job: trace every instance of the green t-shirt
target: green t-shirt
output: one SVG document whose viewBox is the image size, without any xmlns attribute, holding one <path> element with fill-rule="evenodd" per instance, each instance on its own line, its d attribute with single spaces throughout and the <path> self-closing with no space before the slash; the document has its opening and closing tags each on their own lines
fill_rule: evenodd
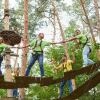
<svg viewBox="0 0 100 100">
<path fill-rule="evenodd" d="M 5 50 L 3 49 L 7 48 L 9 47 L 5 44 L 0 44 L 0 54 Z"/>
<path fill-rule="evenodd" d="M 85 44 L 89 44 L 89 40 L 88 40 L 87 36 L 81 33 L 82 34 L 77 35 L 76 38 L 79 39 L 80 44 L 85 45 Z"/>
<path fill-rule="evenodd" d="M 35 39 L 31 41 L 30 46 L 32 48 L 33 52 L 36 51 L 42 52 L 45 47 L 45 46 L 49 46 L 50 44 L 50 42 L 44 41 L 39 39 Z"/>
</svg>

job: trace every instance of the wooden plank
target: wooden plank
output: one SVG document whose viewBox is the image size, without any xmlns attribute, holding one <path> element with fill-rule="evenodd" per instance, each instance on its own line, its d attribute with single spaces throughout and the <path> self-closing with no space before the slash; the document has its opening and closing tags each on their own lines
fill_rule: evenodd
<svg viewBox="0 0 100 100">
<path fill-rule="evenodd" d="M 79 87 L 69 95 L 65 97 L 64 97 L 61 99 L 55 99 L 58 100 L 74 100 L 78 98 L 87 92 L 91 89 L 93 88 L 100 83 L 100 72 L 99 72 L 94 76 L 92 77 L 82 85 Z"/>
<path fill-rule="evenodd" d="M 75 76 L 83 74 L 88 74 L 93 73 L 93 72 L 98 70 L 100 67 L 100 61 L 92 65 L 87 66 L 83 68 L 76 70 L 72 70 L 65 73 L 64 74 L 64 79 L 68 79 L 66 80 L 73 78 L 75 78 Z"/>
<path fill-rule="evenodd" d="M 12 82 L 1 82 L 0 85 L 0 89 L 8 89 L 21 88 L 26 88 L 30 86 L 26 84 L 20 84 Z"/>
<path fill-rule="evenodd" d="M 27 84 L 40 83 L 41 77 L 33 77 L 27 76 L 29 77 L 23 76 L 17 76 L 19 77 L 15 77 L 16 83 L 22 83 Z"/>
<path fill-rule="evenodd" d="M 48 86 L 49 83 L 50 85 L 53 80 L 53 77 L 43 77 L 45 78 L 41 78 L 40 85 L 43 86 Z"/>
<path fill-rule="evenodd" d="M 51 79 L 48 83 L 48 79 L 47 82 L 43 84 L 42 82 L 41 85 L 42 86 L 48 86 L 53 84 L 60 83 L 62 79 L 63 80 L 67 80 L 75 78 L 77 75 L 86 74 L 84 73 L 89 74 L 93 73 L 93 72 L 98 70 L 99 67 L 100 69 L 100 61 L 98 61 L 98 62 L 92 65 L 87 66 L 83 68 L 76 70 L 72 70 L 65 73 L 64 72 L 64 77 L 60 78 L 53 80 L 55 79 Z"/>
</svg>

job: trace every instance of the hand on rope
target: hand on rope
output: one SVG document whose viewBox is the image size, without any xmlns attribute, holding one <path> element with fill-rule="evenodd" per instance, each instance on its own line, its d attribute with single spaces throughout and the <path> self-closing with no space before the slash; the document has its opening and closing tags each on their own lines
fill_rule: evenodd
<svg viewBox="0 0 100 100">
<path fill-rule="evenodd" d="M 78 39 L 76 37 L 72 37 L 72 38 L 62 41 L 58 42 L 51 42 L 51 44 L 60 44 L 72 41 Z"/>
</svg>

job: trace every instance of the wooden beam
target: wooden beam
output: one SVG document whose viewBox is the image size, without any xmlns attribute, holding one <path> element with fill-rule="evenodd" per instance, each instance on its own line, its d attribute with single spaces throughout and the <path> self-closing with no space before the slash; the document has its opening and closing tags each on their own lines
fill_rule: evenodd
<svg viewBox="0 0 100 100">
<path fill-rule="evenodd" d="M 64 97 L 61 99 L 55 99 L 58 100 L 74 100 L 78 98 L 87 92 L 91 89 L 93 88 L 100 83 L 100 72 L 98 72 L 98 73 L 85 82 L 84 84 L 79 87 L 69 95 L 65 97 Z"/>
<path fill-rule="evenodd" d="M 26 88 L 30 85 L 24 84 L 19 84 L 12 82 L 0 82 L 0 89 L 8 89 L 21 88 Z"/>
<path fill-rule="evenodd" d="M 63 80 L 67 80 L 75 78 L 77 75 L 86 74 L 90 74 L 99 69 L 97 68 L 100 68 L 100 61 L 98 61 L 98 62 L 92 65 L 87 66 L 83 68 L 76 70 L 72 70 L 65 73 L 64 72 L 64 77 L 63 78 L 59 78 L 54 80 L 55 79 L 50 79 L 50 81 L 48 80 L 44 82 L 41 83 L 41 86 L 48 86 L 53 84 L 60 83 L 62 79 Z"/>
<path fill-rule="evenodd" d="M 23 83 L 27 84 L 40 83 L 41 77 L 33 77 L 27 76 L 29 77 L 23 76 L 19 76 L 15 77 L 15 79 L 16 83 Z"/>
<path fill-rule="evenodd" d="M 68 72 L 64 73 L 64 79 L 68 79 L 66 80 L 73 78 L 74 78 L 78 75 L 84 74 L 88 74 L 86 75 L 93 73 L 93 72 L 98 70 L 100 67 L 100 61 L 97 62 L 97 63 L 90 65 L 87 66 L 77 70 L 72 70 Z"/>
<path fill-rule="evenodd" d="M 43 79 L 42 77 L 40 82 L 41 86 L 47 85 L 46 86 L 49 84 L 51 84 L 52 81 L 53 83 L 53 77 L 44 77 Z"/>
</svg>

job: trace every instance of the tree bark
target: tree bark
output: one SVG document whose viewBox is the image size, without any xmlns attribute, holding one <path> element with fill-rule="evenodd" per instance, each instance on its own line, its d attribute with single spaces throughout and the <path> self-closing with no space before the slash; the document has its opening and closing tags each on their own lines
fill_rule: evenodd
<svg viewBox="0 0 100 100">
<path fill-rule="evenodd" d="M 98 26 L 97 31 L 100 39 L 100 18 L 99 9 L 99 5 L 98 4 L 99 0 L 94 0 L 95 13 L 97 22 L 97 28 Z"/>
<path fill-rule="evenodd" d="M 7 53 L 5 56 L 5 80 L 8 81 L 12 81 L 11 67 L 10 58 L 10 53 Z M 4 3 L 4 30 L 9 30 L 9 0 L 5 0 Z M 8 89 L 7 92 L 7 97 L 13 97 L 13 91 L 10 89 Z"/>
<path fill-rule="evenodd" d="M 97 32 L 100 40 L 100 18 L 99 9 L 99 5 L 98 4 L 99 0 L 94 0 L 95 13 L 96 17 L 97 25 Z M 98 48 L 97 53 L 97 57 L 99 61 L 100 59 L 100 50 Z"/>
<path fill-rule="evenodd" d="M 51 0 L 52 5 L 55 10 L 55 15 L 57 18 L 58 23 L 60 30 L 63 42 L 65 40 L 64 35 L 64 33 L 60 20 L 57 10 L 55 4 L 56 1 L 55 0 Z M 69 60 L 70 58 L 68 52 L 67 44 L 65 43 L 63 43 L 63 45 L 65 49 L 65 53 L 68 58 Z"/>
<path fill-rule="evenodd" d="M 24 47 L 28 44 L 28 0 L 24 0 L 24 28 L 23 41 L 22 42 Z M 25 74 L 25 72 L 27 64 L 27 57 L 28 47 L 24 48 L 23 47 L 22 51 L 23 55 L 22 53 L 22 61 L 21 74 L 20 72 L 21 76 L 24 76 Z M 25 97 L 25 92 L 24 88 L 22 89 L 20 89 L 20 95 L 21 99 L 24 99 Z"/>
<path fill-rule="evenodd" d="M 90 34 L 91 33 L 94 44 L 96 43 L 95 39 L 92 28 L 90 21 L 88 17 L 87 12 L 84 5 L 85 1 L 84 0 L 80 0 L 80 3 L 84 12 L 86 19 L 90 30 Z"/>
<path fill-rule="evenodd" d="M 53 37 L 52 41 L 54 42 L 55 41 L 56 31 L 56 19 L 55 12 L 55 8 L 53 8 L 53 29 L 54 27 Z"/>
</svg>

